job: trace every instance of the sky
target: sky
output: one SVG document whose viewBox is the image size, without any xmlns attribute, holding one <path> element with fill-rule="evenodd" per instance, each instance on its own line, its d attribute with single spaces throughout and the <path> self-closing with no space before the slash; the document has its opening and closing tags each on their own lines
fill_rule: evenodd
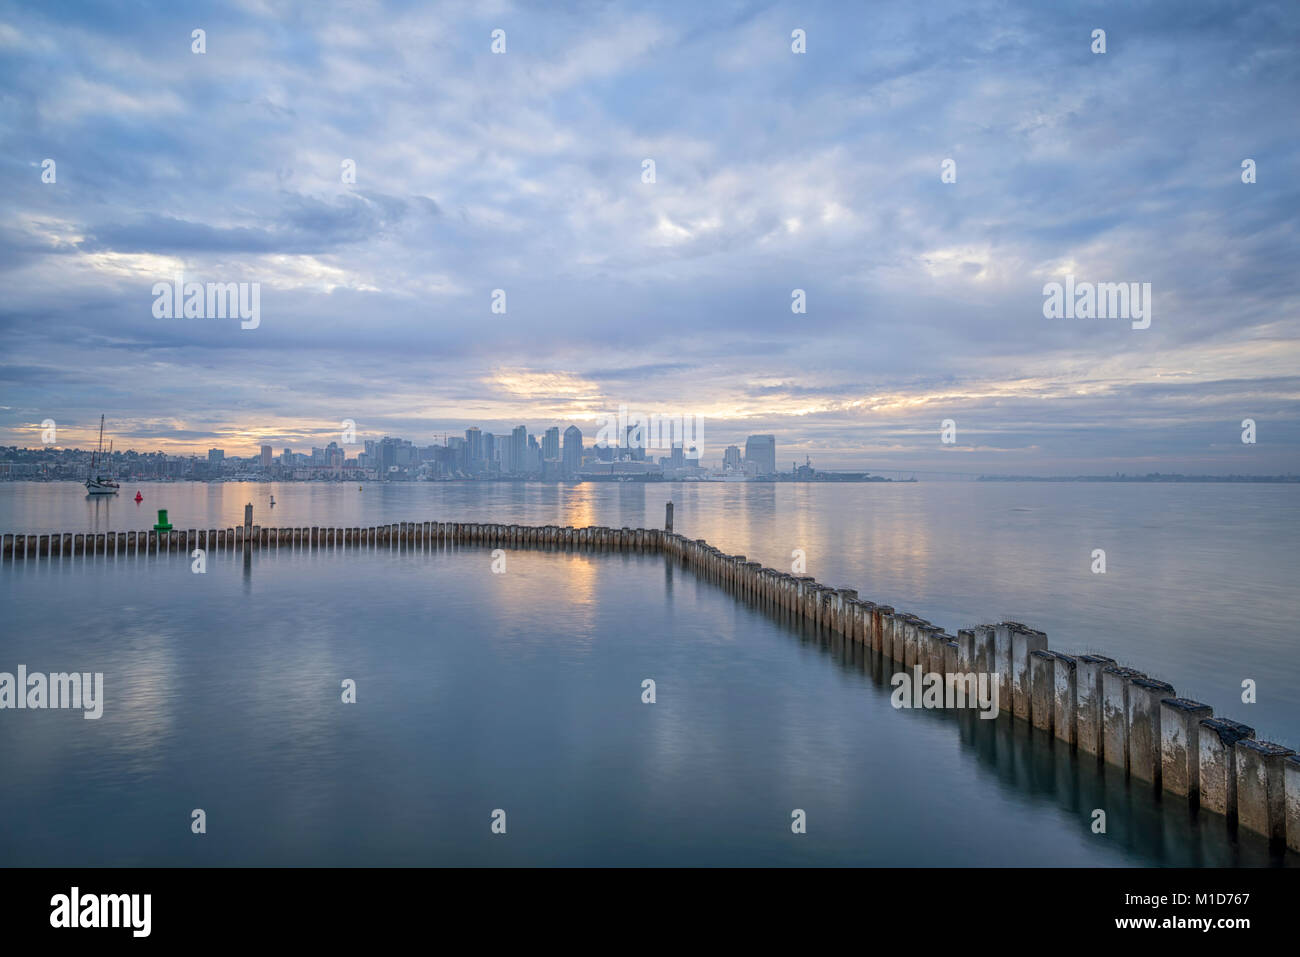
<svg viewBox="0 0 1300 957">
<path fill-rule="evenodd" d="M 1163 472 L 1269 474 L 1300 471 L 1300 3 L 1012 3 L 292 3 L 234 0 L 223 3 L 0 3 L 0 444 L 36 447 L 50 418 L 60 446 L 92 445 L 101 412 L 118 449 L 251 455 L 261 443 L 303 451 L 338 440 L 344 420 L 356 423 L 356 441 L 396 434 L 426 445 L 475 424 L 487 431 L 578 425 L 590 439 L 602 414 L 702 415 L 706 463 L 753 432 L 775 434 L 779 467 L 810 457 L 815 467 L 1047 475 Z M 1079 283 L 1151 283 L 1151 322 L 1044 316 L 1044 286 L 1070 275 Z M 257 283 L 259 320 L 157 317 L 155 283 Z M 1242 442 L 1244 419 L 1255 420 L 1255 443 Z"/>
</svg>

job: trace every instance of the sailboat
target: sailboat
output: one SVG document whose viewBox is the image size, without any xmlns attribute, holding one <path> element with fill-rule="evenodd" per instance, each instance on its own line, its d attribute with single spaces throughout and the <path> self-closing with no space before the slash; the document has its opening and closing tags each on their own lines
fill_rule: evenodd
<svg viewBox="0 0 1300 957">
<path fill-rule="evenodd" d="M 110 495 L 117 494 L 120 486 L 109 477 L 97 474 L 96 466 L 103 455 L 102 443 L 104 423 L 104 415 L 101 413 L 101 421 L 98 447 L 95 454 L 93 455 L 88 477 L 85 483 L 88 493 L 92 495 Z M 109 470 L 111 471 L 111 442 L 110 444 Z"/>
</svg>

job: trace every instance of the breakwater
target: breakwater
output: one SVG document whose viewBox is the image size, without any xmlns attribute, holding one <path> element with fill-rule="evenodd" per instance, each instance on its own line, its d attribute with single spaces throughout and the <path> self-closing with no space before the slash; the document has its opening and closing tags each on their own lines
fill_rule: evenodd
<svg viewBox="0 0 1300 957">
<path fill-rule="evenodd" d="M 188 556 L 195 550 L 241 552 L 286 549 L 357 550 L 383 548 L 415 551 L 465 546 L 473 547 L 661 554 L 746 601 L 781 611 L 803 622 L 831 632 L 907 669 L 942 675 L 997 674 L 999 707 L 1008 717 L 1060 741 L 1078 761 L 1092 760 L 1163 793 L 1165 803 L 1187 801 L 1276 841 L 1300 842 L 1300 761 L 1286 749 L 1256 739 L 1255 730 L 1212 713 L 1210 707 L 1179 697 L 1173 687 L 1101 655 L 1064 653 L 1048 647 L 1047 635 L 1014 621 L 983 624 L 951 633 L 919 617 L 861 597 L 855 589 L 836 588 L 724 553 L 705 542 L 662 529 L 410 522 L 364 528 L 319 527 L 267 528 L 253 525 L 249 508 L 243 525 L 232 528 L 2 536 L 3 559 L 14 561 L 111 556 L 119 559 L 161 554 Z"/>
</svg>

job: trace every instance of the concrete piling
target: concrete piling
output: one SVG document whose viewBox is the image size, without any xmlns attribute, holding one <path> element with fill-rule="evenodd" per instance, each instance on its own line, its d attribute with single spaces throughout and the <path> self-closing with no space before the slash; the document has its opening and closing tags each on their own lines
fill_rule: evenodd
<svg viewBox="0 0 1300 957">
<path fill-rule="evenodd" d="M 1013 660 L 1013 635 L 1024 627 L 1019 622 L 1005 621 L 994 625 L 994 669 L 998 675 L 999 689 L 999 711 L 1011 712 L 1014 704 L 1013 675 L 1014 671 Z"/>
<path fill-rule="evenodd" d="M 1011 675 L 1013 712 L 1015 717 L 1025 720 L 1031 720 L 1031 700 L 1032 696 L 1030 655 L 1036 651 L 1045 651 L 1047 647 L 1047 637 L 1044 633 L 1021 626 L 1011 630 Z"/>
<path fill-rule="evenodd" d="M 956 642 L 958 649 L 958 669 L 965 673 L 975 673 L 977 669 L 975 663 L 974 632 L 970 629 L 959 629 L 956 638 Z"/>
<path fill-rule="evenodd" d="M 1103 726 L 1103 698 L 1102 675 L 1104 668 L 1115 664 L 1113 659 L 1098 655 L 1076 655 L 1076 743 L 1078 748 L 1085 753 L 1100 757 L 1103 752 L 1102 736 Z"/>
<path fill-rule="evenodd" d="M 939 626 L 931 626 L 925 636 L 928 654 L 928 671 L 943 676 L 946 672 L 945 658 L 947 643 L 952 640 L 952 636 L 948 635 Z"/>
<path fill-rule="evenodd" d="M 882 652 L 886 638 L 888 624 L 892 619 L 894 609 L 887 605 L 878 605 L 873 609 L 872 620 L 872 650 L 877 653 Z"/>
<path fill-rule="evenodd" d="M 988 674 L 990 683 L 994 680 L 993 676 L 997 670 L 995 629 L 993 625 L 975 625 L 971 630 L 973 634 L 974 672 L 981 674 Z M 1000 700 L 1000 710 L 1006 707 Z M 997 685 L 1000 694 L 1000 679 Z"/>
<path fill-rule="evenodd" d="M 1075 656 L 1055 652 L 1053 663 L 1053 730 L 1055 737 L 1072 746 L 1077 744 L 1076 702 L 1077 698 L 1077 660 Z"/>
<path fill-rule="evenodd" d="M 1292 850 L 1300 852 L 1300 755 L 1294 754 L 1285 758 L 1283 763 L 1284 771 L 1284 781 L 1286 828 L 1286 844 Z"/>
<path fill-rule="evenodd" d="M 1236 742 L 1255 738 L 1254 728 L 1223 718 L 1212 717 L 1201 720 L 1198 734 L 1200 802 L 1201 808 L 1230 817 L 1237 815 L 1237 795 Z"/>
<path fill-rule="evenodd" d="M 957 640 L 949 639 L 944 642 L 944 675 L 956 675 L 961 673 L 959 662 L 959 646 Z"/>
<path fill-rule="evenodd" d="M 1129 734 L 1128 727 L 1129 705 L 1129 694 L 1131 679 L 1145 677 L 1140 671 L 1113 665 L 1102 669 L 1102 728 L 1103 758 L 1106 763 L 1127 770 L 1129 755 Z"/>
<path fill-rule="evenodd" d="M 1028 652 L 1029 679 L 1028 688 L 1027 716 L 1035 728 L 1051 733 L 1054 731 L 1056 706 L 1055 693 L 1055 654 L 1045 649 L 1036 649 Z M 1016 717 L 1023 717 L 1017 706 Z"/>
<path fill-rule="evenodd" d="M 1161 705 L 1162 699 L 1176 697 L 1172 684 L 1141 676 L 1132 680 L 1128 690 L 1127 711 L 1129 775 L 1160 787 L 1162 772 L 1162 750 Z"/>
<path fill-rule="evenodd" d="M 1200 765 L 1199 736 L 1201 722 L 1214 715 L 1211 707 L 1186 698 L 1167 697 L 1160 700 L 1160 750 L 1162 766 L 1161 783 L 1166 792 L 1199 800 L 1199 769 Z"/>
<path fill-rule="evenodd" d="M 1274 743 L 1244 738 L 1235 743 L 1237 803 L 1238 824 L 1242 828 L 1264 836 L 1273 841 L 1284 843 L 1286 839 L 1286 799 L 1284 788 L 1285 759 L 1296 754 L 1293 750 Z"/>
</svg>

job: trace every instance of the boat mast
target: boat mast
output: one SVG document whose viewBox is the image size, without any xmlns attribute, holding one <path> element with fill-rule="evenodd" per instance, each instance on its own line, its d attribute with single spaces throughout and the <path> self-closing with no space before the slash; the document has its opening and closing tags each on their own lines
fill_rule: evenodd
<svg viewBox="0 0 1300 957">
<path fill-rule="evenodd" d="M 92 456 L 91 469 L 91 478 L 95 477 L 93 475 L 98 457 L 102 452 L 102 439 L 104 423 L 104 414 L 101 414 L 101 420 L 97 450 Z"/>
</svg>

